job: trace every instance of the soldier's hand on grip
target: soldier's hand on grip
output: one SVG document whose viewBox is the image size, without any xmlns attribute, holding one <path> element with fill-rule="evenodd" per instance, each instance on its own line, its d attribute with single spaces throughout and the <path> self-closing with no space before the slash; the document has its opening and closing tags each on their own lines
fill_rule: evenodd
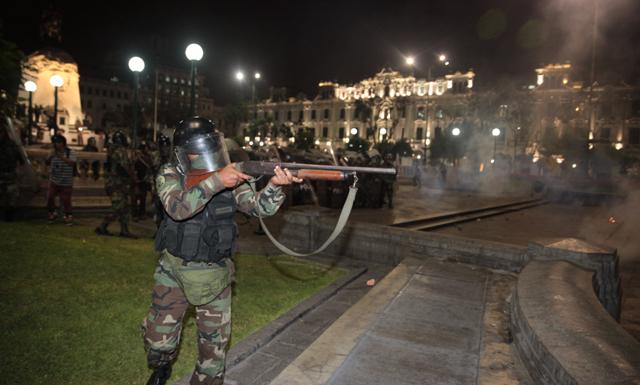
<svg viewBox="0 0 640 385">
<path fill-rule="evenodd" d="M 274 170 L 275 175 L 270 179 L 271 183 L 277 186 L 288 185 L 294 182 L 297 183 L 301 183 L 302 179 L 293 176 L 290 171 L 286 167 L 283 171 L 279 166 L 276 166 Z"/>
<path fill-rule="evenodd" d="M 250 176 L 239 171 L 235 167 L 235 162 L 226 166 L 222 169 L 216 172 L 217 176 L 222 182 L 225 187 L 230 188 L 236 187 L 238 184 L 251 178 Z"/>
</svg>

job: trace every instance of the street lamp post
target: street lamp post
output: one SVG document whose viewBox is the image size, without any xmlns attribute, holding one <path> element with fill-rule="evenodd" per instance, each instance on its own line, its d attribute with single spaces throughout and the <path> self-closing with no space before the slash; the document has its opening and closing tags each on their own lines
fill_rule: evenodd
<svg viewBox="0 0 640 385">
<path fill-rule="evenodd" d="M 25 140 L 26 144 L 31 144 L 31 140 L 33 120 L 33 113 L 32 104 L 33 92 L 37 91 L 37 86 L 35 82 L 29 80 L 24 84 L 25 90 L 29 93 L 28 106 L 28 120 L 26 133 Z"/>
<path fill-rule="evenodd" d="M 495 161 L 496 153 L 497 139 L 500 134 L 501 134 L 501 130 L 498 128 L 493 128 L 492 131 L 492 135 L 494 138 L 494 142 L 493 157 L 491 161 L 491 163 L 494 163 Z"/>
<path fill-rule="evenodd" d="M 142 58 L 136 56 L 131 58 L 128 63 L 129 69 L 133 72 L 134 76 L 134 97 L 133 120 L 132 145 L 134 149 L 137 148 L 137 135 L 138 103 L 139 74 L 140 72 L 144 70 L 145 64 Z"/>
<path fill-rule="evenodd" d="M 192 116 L 196 116 L 195 97 L 195 85 L 197 66 L 197 62 L 201 60 L 203 56 L 203 49 L 199 44 L 193 43 L 188 45 L 185 51 L 186 57 L 191 63 L 191 88 L 190 113 Z"/>
<path fill-rule="evenodd" d="M 254 80 L 252 83 L 252 103 L 255 104 L 256 99 L 255 82 L 261 79 L 261 74 L 258 72 L 257 71 L 254 75 Z"/>
<path fill-rule="evenodd" d="M 444 66 L 448 66 L 450 63 L 445 54 L 439 54 L 438 57 L 438 63 L 444 65 Z M 432 74 L 432 70 L 433 64 L 432 62 L 429 63 L 428 72 L 428 81 L 431 81 Z"/>
<path fill-rule="evenodd" d="M 242 70 L 238 70 L 235 74 L 235 78 L 239 85 L 238 94 L 239 100 L 242 101 L 245 99 L 245 94 L 244 90 L 243 85 L 245 79 L 245 75 L 243 71 Z"/>
<path fill-rule="evenodd" d="M 56 74 L 50 78 L 50 83 L 54 88 L 54 100 L 53 123 L 53 127 L 54 135 L 58 133 L 58 120 L 57 116 L 58 108 L 58 89 L 64 84 L 64 80 L 61 76 Z"/>
</svg>

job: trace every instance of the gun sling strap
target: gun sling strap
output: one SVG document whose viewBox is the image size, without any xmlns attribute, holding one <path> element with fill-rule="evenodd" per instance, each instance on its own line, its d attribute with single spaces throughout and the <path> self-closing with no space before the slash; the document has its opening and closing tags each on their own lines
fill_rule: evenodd
<svg viewBox="0 0 640 385">
<path fill-rule="evenodd" d="M 271 241 L 279 250 L 288 255 L 300 257 L 310 256 L 321 252 L 325 250 L 338 236 L 344 228 L 348 220 L 358 189 L 356 185 L 357 181 L 357 177 L 355 177 L 353 185 L 350 186 L 348 194 L 335 227 L 333 231 L 328 238 L 319 248 L 312 252 L 306 253 L 298 253 L 288 248 L 279 242 L 270 232 L 267 228 L 258 209 L 257 211 L 259 220 L 263 230 Z M 249 183 L 255 194 L 256 192 L 255 186 L 254 184 L 255 180 Z"/>
</svg>

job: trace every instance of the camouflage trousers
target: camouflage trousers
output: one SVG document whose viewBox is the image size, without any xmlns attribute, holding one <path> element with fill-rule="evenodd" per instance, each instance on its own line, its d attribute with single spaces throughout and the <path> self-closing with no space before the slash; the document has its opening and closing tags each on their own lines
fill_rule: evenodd
<svg viewBox="0 0 640 385">
<path fill-rule="evenodd" d="M 121 224 L 126 226 L 129 222 L 130 218 L 131 206 L 131 201 L 129 191 L 116 191 L 111 192 L 111 203 L 112 213 L 111 213 L 105 217 L 104 221 L 107 225 L 115 220 L 118 220 Z"/>
<path fill-rule="evenodd" d="M 17 206 L 19 195 L 19 187 L 17 181 L 4 180 L 0 179 L 0 209 L 13 208 Z"/>
<path fill-rule="evenodd" d="M 153 368 L 172 361 L 176 358 L 181 335 L 182 324 L 185 313 L 190 304 L 196 305 L 196 315 L 198 351 L 198 360 L 190 381 L 190 385 L 221 385 L 223 381 L 226 351 L 231 331 L 231 277 L 233 273 L 233 264 L 229 259 L 219 264 L 210 264 L 191 262 L 185 265 L 181 263 L 182 260 L 164 251 L 155 272 L 155 283 L 152 293 L 152 303 L 142 325 L 145 346 L 149 366 Z"/>
</svg>

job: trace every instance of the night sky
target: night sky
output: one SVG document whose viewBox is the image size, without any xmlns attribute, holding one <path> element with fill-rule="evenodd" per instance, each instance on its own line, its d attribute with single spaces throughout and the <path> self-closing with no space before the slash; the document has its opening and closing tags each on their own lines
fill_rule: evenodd
<svg viewBox="0 0 640 385">
<path fill-rule="evenodd" d="M 76 3 L 56 1 L 52 3 L 64 12 L 61 47 L 69 52 L 79 64 L 81 74 L 128 77 L 127 60 L 133 55 L 188 69 L 189 64 L 183 50 L 189 42 L 199 42 L 206 53 L 198 68 L 206 76 L 214 98 L 221 104 L 231 100 L 237 85 L 233 76 L 236 69 L 259 70 L 263 76 L 260 92 L 264 96 L 269 85 L 286 86 L 291 96 L 301 92 L 314 97 L 318 81 L 329 80 L 350 83 L 370 76 L 385 66 L 405 70 L 403 56 L 413 54 L 417 62 L 416 76 L 426 77 L 427 62 L 441 52 L 451 57 L 451 69 L 465 71 L 471 68 L 478 74 L 476 85 L 489 88 L 493 82 L 508 79 L 524 85 L 535 81 L 533 69 L 543 63 L 572 61 L 583 79 L 587 79 L 593 21 L 593 0 L 390 1 L 385 3 L 344 1 L 263 1 L 255 5 L 247 1 L 169 2 L 115 2 L 109 1 Z M 610 82 L 621 81 L 637 84 L 640 77 L 640 22 L 640 0 L 600 0 L 597 79 Z M 2 35 L 27 53 L 42 47 L 39 31 L 42 10 L 51 2 L 21 2 L 12 10 L 3 10 Z"/>
</svg>

